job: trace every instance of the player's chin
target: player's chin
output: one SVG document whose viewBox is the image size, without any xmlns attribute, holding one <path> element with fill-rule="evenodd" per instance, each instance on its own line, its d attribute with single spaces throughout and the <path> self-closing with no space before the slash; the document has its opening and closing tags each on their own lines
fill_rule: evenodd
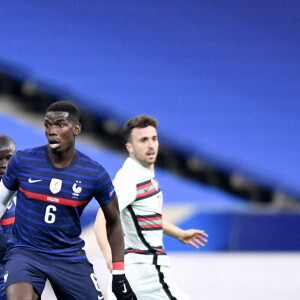
<svg viewBox="0 0 300 300">
<path fill-rule="evenodd" d="M 146 163 L 153 164 L 156 162 L 156 157 L 154 158 L 150 158 L 146 161 L 148 162 Z"/>
<path fill-rule="evenodd" d="M 57 154 L 55 155 L 60 154 L 63 152 L 61 148 L 57 147 L 59 148 L 52 148 L 54 149 L 50 148 L 50 150 L 52 154 Z"/>
</svg>

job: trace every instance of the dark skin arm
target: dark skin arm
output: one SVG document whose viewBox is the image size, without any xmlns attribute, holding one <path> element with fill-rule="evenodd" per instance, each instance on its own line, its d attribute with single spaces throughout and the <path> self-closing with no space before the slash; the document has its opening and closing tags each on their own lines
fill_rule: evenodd
<svg viewBox="0 0 300 300">
<path fill-rule="evenodd" d="M 110 245 L 111 250 L 112 254 L 112 262 L 124 262 L 124 238 L 120 218 L 120 214 L 118 204 L 117 196 L 115 196 L 113 200 L 107 205 L 102 207 L 102 210 L 104 214 L 106 222 L 107 238 Z"/>
</svg>

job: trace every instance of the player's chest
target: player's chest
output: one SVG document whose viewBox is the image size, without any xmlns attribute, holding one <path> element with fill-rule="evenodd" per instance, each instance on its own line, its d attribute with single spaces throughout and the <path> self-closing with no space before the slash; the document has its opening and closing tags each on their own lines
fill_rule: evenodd
<svg viewBox="0 0 300 300">
<path fill-rule="evenodd" d="M 162 203 L 163 201 L 162 192 L 159 184 L 155 178 L 151 178 L 153 179 L 146 180 L 141 182 L 137 184 L 136 189 L 136 199 L 134 203 L 135 208 L 139 208 L 150 212 L 154 211 L 159 213 L 162 209 Z"/>
<path fill-rule="evenodd" d="M 45 195 L 51 197 L 59 197 L 72 200 L 81 200 L 89 198 L 93 194 L 93 190 L 94 184 L 93 180 L 88 178 L 84 178 L 84 176 L 76 176 L 75 173 L 69 172 L 64 173 L 51 171 L 45 172 L 38 172 L 28 169 L 24 169 L 19 179 L 19 187 L 22 192 L 26 194 L 30 198 L 34 198 L 33 195 Z"/>
</svg>

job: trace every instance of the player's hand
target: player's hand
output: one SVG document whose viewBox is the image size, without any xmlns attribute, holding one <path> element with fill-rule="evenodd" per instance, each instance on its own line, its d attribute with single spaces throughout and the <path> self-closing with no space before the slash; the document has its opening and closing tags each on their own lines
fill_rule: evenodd
<svg viewBox="0 0 300 300">
<path fill-rule="evenodd" d="M 199 246 L 204 247 L 207 242 L 208 235 L 203 231 L 201 230 L 190 229 L 188 230 L 184 230 L 182 236 L 181 236 L 178 238 L 182 243 L 189 244 L 195 248 L 199 249 Z"/>
<path fill-rule="evenodd" d="M 113 275 L 112 284 L 112 290 L 118 300 L 137 300 L 137 298 L 136 296 L 132 290 L 128 281 L 124 273 L 119 275 Z"/>
</svg>

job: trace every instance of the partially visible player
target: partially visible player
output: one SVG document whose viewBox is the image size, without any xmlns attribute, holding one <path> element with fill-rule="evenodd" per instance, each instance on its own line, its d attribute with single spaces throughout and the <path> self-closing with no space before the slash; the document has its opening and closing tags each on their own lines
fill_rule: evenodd
<svg viewBox="0 0 300 300">
<path fill-rule="evenodd" d="M 12 231 L 15 219 L 15 211 L 16 197 L 13 197 L 10 201 L 4 214 L 1 219 L 0 234 L 0 300 L 6 300 L 5 288 L 4 281 L 4 263 L 3 259 L 5 255 L 7 247 L 7 243 L 8 239 L 12 236 Z M 16 147 L 14 141 L 9 137 L 0 133 L 0 182 L 2 179 L 2 177 L 6 169 L 9 159 L 14 155 L 16 151 Z"/>
<path fill-rule="evenodd" d="M 110 178 L 104 167 L 76 149 L 75 140 L 82 130 L 79 121 L 79 111 L 75 105 L 67 101 L 59 101 L 52 104 L 47 108 L 44 119 L 45 134 L 49 144 L 18 152 L 10 160 L 5 173 L 0 184 L 0 217 L 2 216 L 9 198 L 16 190 L 18 202 L 16 209 L 14 232 L 13 240 L 9 241 L 8 249 L 5 258 L 5 286 L 8 300 L 33 300 L 40 299 L 47 278 L 50 282 L 58 300 L 99 300 L 103 299 L 92 265 L 88 260 L 83 249 L 84 241 L 80 238 L 81 230 L 80 217 L 87 204 L 95 197 L 104 212 L 107 222 L 108 238 L 112 253 L 113 268 L 116 273 L 114 277 L 114 291 L 118 299 L 135 300 L 136 298 L 124 274 L 124 243 L 117 198 Z"/>
<path fill-rule="evenodd" d="M 125 265 L 126 275 L 138 299 L 151 300 L 175 299 L 180 300 L 187 299 L 186 295 L 178 288 L 171 275 L 169 259 L 164 249 L 163 242 L 163 233 L 176 238 L 181 242 L 197 248 L 206 244 L 208 235 L 204 231 L 195 229 L 183 230 L 164 219 L 162 215 L 162 209 L 163 197 L 161 188 L 155 176 L 154 169 L 159 146 L 157 132 L 157 120 L 144 114 L 133 118 L 126 123 L 123 129 L 123 134 L 129 155 L 122 167 L 118 172 L 113 182 L 118 198 L 121 215 L 122 226 L 125 234 Z M 105 240 L 105 217 L 100 209 L 96 219 L 95 228 L 96 236 L 103 254 L 106 260 L 109 269 L 111 265 L 111 256 L 109 250 L 109 245 Z M 115 299 L 113 294 L 109 291 L 108 300 Z"/>
</svg>

